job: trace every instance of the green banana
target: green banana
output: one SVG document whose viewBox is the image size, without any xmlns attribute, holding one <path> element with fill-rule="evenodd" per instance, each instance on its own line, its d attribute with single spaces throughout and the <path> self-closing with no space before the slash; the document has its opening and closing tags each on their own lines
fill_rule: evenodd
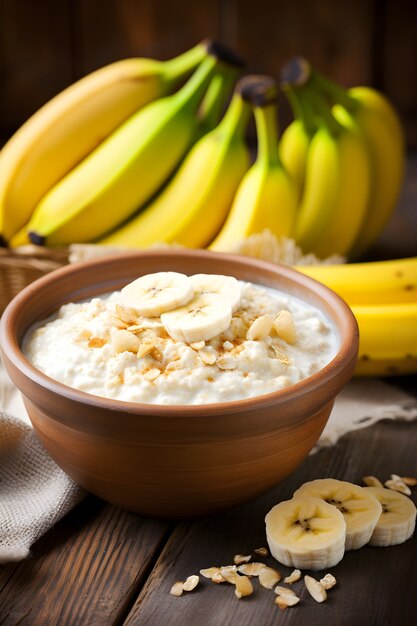
<svg viewBox="0 0 417 626">
<path fill-rule="evenodd" d="M 93 240 L 107 232 L 126 219 L 146 202 L 164 183 L 191 144 L 198 128 L 197 108 L 219 61 L 212 48 L 212 54 L 205 59 L 187 83 L 174 95 L 160 99 L 148 105 L 130 118 L 49 192 L 37 206 L 28 225 L 29 235 L 32 242 L 37 244 L 64 245 L 74 242 L 84 242 Z"/>
<path fill-rule="evenodd" d="M 210 242 L 223 223 L 230 208 L 234 194 L 242 177 L 249 166 L 249 153 L 245 143 L 244 134 L 250 112 L 249 105 L 241 98 L 241 80 L 237 86 L 231 103 L 224 117 L 216 129 L 207 134 L 196 143 L 189 153 L 173 178 L 160 194 L 142 212 L 113 233 L 98 242 L 105 245 L 145 248 L 160 242 L 184 244 L 189 247 L 203 247 Z"/>
<path fill-rule="evenodd" d="M 256 160 L 244 177 L 238 188 L 232 207 L 225 223 L 220 232 L 210 246 L 210 249 L 218 251 L 229 251 L 242 240 L 252 234 L 261 232 L 265 229 L 271 230 L 273 234 L 287 236 L 292 233 L 296 210 L 296 186 L 283 167 L 278 157 L 277 148 L 277 85 L 270 77 L 256 76 L 247 78 L 242 90 L 242 96 L 253 104 L 258 140 L 258 151 Z"/>
</svg>

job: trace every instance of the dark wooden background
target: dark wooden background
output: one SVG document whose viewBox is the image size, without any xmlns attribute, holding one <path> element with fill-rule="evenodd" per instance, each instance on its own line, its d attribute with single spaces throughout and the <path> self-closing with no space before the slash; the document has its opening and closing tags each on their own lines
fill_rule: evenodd
<svg viewBox="0 0 417 626">
<path fill-rule="evenodd" d="M 370 84 L 384 91 L 396 105 L 404 122 L 409 147 L 417 147 L 417 1 L 411 0 L 0 0 L 0 139 L 8 136 L 32 113 L 55 94 L 80 77 L 104 64 L 128 56 L 150 56 L 164 59 L 181 52 L 206 36 L 211 36 L 235 48 L 248 60 L 248 70 L 272 74 L 277 77 L 284 60 L 295 54 L 305 55 L 321 70 L 344 85 Z M 289 111 L 282 104 L 281 113 L 282 127 L 289 121 Z"/>
</svg>

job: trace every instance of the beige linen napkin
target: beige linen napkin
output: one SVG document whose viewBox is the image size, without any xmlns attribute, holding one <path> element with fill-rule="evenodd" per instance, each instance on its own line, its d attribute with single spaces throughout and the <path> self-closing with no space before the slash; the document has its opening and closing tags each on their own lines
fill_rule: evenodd
<svg viewBox="0 0 417 626">
<path fill-rule="evenodd" d="M 28 419 L 18 391 L 11 383 L 0 362 L 0 563 L 20 560 L 29 556 L 31 545 L 84 497 L 85 492 L 72 481 L 51 459 L 36 437 Z M 323 446 L 333 445 L 346 432 L 370 425 L 381 419 L 413 419 L 417 417 L 417 401 L 407 394 L 383 382 L 376 380 L 354 380 L 341 393 L 337 399 L 330 419 L 313 453 Z"/>
</svg>

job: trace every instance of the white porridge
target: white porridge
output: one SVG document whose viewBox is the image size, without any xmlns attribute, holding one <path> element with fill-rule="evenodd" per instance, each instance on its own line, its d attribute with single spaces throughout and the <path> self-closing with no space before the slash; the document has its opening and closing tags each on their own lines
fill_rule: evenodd
<svg viewBox="0 0 417 626">
<path fill-rule="evenodd" d="M 323 367 L 333 358 L 337 350 L 337 341 L 331 324 L 319 310 L 286 293 L 226 276 L 202 275 L 191 277 L 170 272 L 147 275 L 132 283 L 121 291 L 85 302 L 65 304 L 55 316 L 32 329 L 25 338 L 23 348 L 26 357 L 40 370 L 52 378 L 76 389 L 100 396 L 125 401 L 158 404 L 199 404 L 231 401 L 260 395 L 284 388 L 309 376 Z"/>
</svg>

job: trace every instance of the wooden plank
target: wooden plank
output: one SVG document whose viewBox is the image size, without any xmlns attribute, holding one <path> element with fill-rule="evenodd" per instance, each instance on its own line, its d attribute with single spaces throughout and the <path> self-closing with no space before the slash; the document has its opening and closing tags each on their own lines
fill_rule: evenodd
<svg viewBox="0 0 417 626">
<path fill-rule="evenodd" d="M 257 0 L 256 5 L 250 0 L 226 0 L 225 12 L 225 40 L 236 48 L 249 61 L 248 71 L 269 74 L 278 79 L 283 64 L 290 58 L 296 55 L 305 56 L 322 72 L 346 87 L 362 83 L 369 84 L 372 79 L 374 4 L 372 0 L 352 0 L 348 2 L 334 2 L 334 0 L 291 0 L 291 2 L 271 2 L 267 0 Z M 286 99 L 281 97 L 280 106 L 280 125 L 283 129 L 292 118 Z"/>
<path fill-rule="evenodd" d="M 20 0 L 16 2 L 4 0 L 0 4 L 0 70 L 2 93 L 0 101 L 0 134 L 6 136 L 13 131 L 42 105 L 72 81 L 70 0 L 62 0 L 58 3 L 45 0 Z"/>
<path fill-rule="evenodd" d="M 387 422 L 347 435 L 333 448 L 325 449 L 310 458 L 284 483 L 255 502 L 220 516 L 190 524 L 184 524 L 177 527 L 156 565 L 146 585 L 125 622 L 125 626 L 157 626 L 166 623 L 172 626 L 192 626 L 200 623 L 206 626 L 271 626 L 278 623 L 287 625 L 304 624 L 311 626 L 326 624 L 384 625 L 413 624 L 417 613 L 417 597 L 415 593 L 415 582 L 417 578 L 417 536 L 399 546 L 386 549 L 367 547 L 347 553 L 341 563 L 331 570 L 339 584 L 329 592 L 328 602 L 319 605 L 309 596 L 302 581 L 294 585 L 294 590 L 301 593 L 301 604 L 282 613 L 274 603 L 274 592 L 260 588 L 254 580 L 255 594 L 239 601 L 235 596 L 232 587 L 226 584 L 216 585 L 205 579 L 195 591 L 177 598 L 170 595 L 169 591 L 173 583 L 198 572 L 200 568 L 231 563 L 235 553 L 247 554 L 266 543 L 264 531 L 264 517 L 268 510 L 280 500 L 288 499 L 301 483 L 318 477 L 333 477 L 360 483 L 362 475 L 373 474 L 384 479 L 391 473 L 417 475 L 417 423 Z M 286 576 L 292 569 L 279 565 L 280 572 Z M 265 562 L 278 565 L 270 556 Z M 417 492 L 412 499 L 417 500 Z"/>
<path fill-rule="evenodd" d="M 386 0 L 383 4 L 383 25 L 381 29 L 381 44 L 379 50 L 380 65 L 379 70 L 380 87 L 396 106 L 404 124 L 408 147 L 417 147 L 417 84 L 415 78 L 417 71 L 417 3 L 413 0 Z"/>
<path fill-rule="evenodd" d="M 166 59 L 184 51 L 206 37 L 220 38 L 220 0 L 213 0 L 209 3 L 197 3 L 192 0 L 166 0 L 162 3 L 151 0 L 110 0 L 106 2 L 99 0 L 78 0 L 76 15 L 76 30 L 78 57 L 78 74 L 84 74 L 98 67 L 123 57 L 138 56 Z"/>
<path fill-rule="evenodd" d="M 28 626 L 48 625 L 71 626 L 99 625 L 104 626 L 120 622 L 128 611 L 159 551 L 169 528 L 169 524 L 141 518 L 90 496 L 72 511 L 48 533 L 35 544 L 31 558 L 17 565 L 11 565 L 0 568 L 0 625 L 5 626 L 23 625 Z"/>
</svg>

